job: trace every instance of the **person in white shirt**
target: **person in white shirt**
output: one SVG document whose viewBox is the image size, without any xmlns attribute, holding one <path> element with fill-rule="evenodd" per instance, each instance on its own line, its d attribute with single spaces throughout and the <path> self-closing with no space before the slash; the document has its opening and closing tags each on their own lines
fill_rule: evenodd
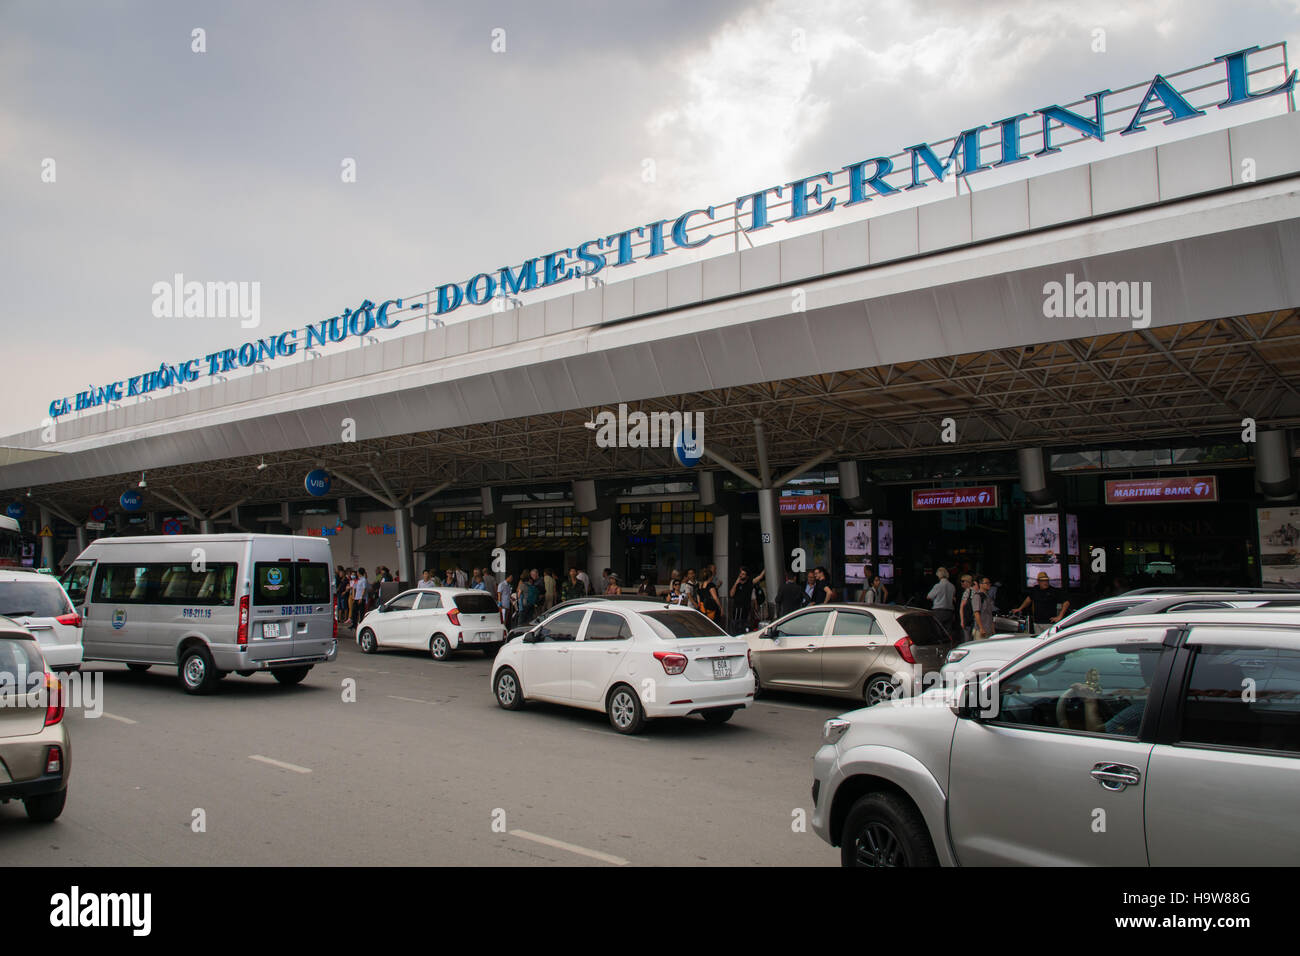
<svg viewBox="0 0 1300 956">
<path fill-rule="evenodd" d="M 356 577 L 352 582 L 353 604 L 353 610 L 352 619 L 348 622 L 348 626 L 355 627 L 357 623 L 365 613 L 365 606 L 366 592 L 368 585 L 365 569 L 359 567 Z"/>
<path fill-rule="evenodd" d="M 590 595 L 592 592 L 590 576 L 583 570 L 579 570 L 577 574 L 578 580 L 582 583 L 585 595 Z"/>
</svg>

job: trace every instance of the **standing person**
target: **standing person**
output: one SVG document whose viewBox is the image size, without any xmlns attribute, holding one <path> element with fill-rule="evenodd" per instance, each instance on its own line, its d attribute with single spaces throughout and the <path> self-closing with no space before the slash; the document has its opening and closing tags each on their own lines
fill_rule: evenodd
<svg viewBox="0 0 1300 956">
<path fill-rule="evenodd" d="M 455 586 L 463 589 L 468 587 L 468 575 L 463 567 L 457 564 L 454 572 Z"/>
<path fill-rule="evenodd" d="M 546 568 L 544 575 L 544 607 L 548 612 L 557 602 L 557 595 L 558 593 L 557 582 L 554 571 L 550 568 Z"/>
<path fill-rule="evenodd" d="M 978 590 L 978 586 L 974 583 L 971 573 L 961 575 L 961 593 L 958 611 L 958 620 L 963 636 L 964 641 L 972 640 L 974 622 L 971 604 L 971 597 Z"/>
<path fill-rule="evenodd" d="M 796 581 L 796 574 L 792 571 L 786 569 L 784 582 L 775 595 L 776 615 L 779 619 L 797 610 L 806 603 L 807 597 Z"/>
<path fill-rule="evenodd" d="M 695 606 L 697 597 L 696 593 L 698 585 L 696 569 L 691 568 L 686 571 L 681 587 L 684 599 L 684 603 L 689 606 Z"/>
<path fill-rule="evenodd" d="M 688 604 L 682 588 L 682 583 L 680 578 L 673 578 L 670 583 L 669 590 L 667 597 L 667 603 L 682 606 Z"/>
<path fill-rule="evenodd" d="M 601 582 L 601 594 L 609 594 L 610 579 L 613 573 L 611 568 L 605 568 L 602 573 Z"/>
<path fill-rule="evenodd" d="M 480 571 L 474 570 L 472 580 L 471 589 L 478 590 L 487 591 L 488 589 Z"/>
<path fill-rule="evenodd" d="M 1060 590 L 1051 586 L 1049 577 L 1045 571 L 1037 574 L 1037 586 L 1029 592 L 1022 603 L 1016 610 L 1020 613 L 1032 604 L 1033 634 L 1040 633 L 1058 621 L 1068 612 L 1070 604 Z"/>
<path fill-rule="evenodd" d="M 584 593 L 582 596 L 592 595 L 592 584 L 589 576 L 584 569 L 577 570 L 577 577 L 584 589 Z"/>
<path fill-rule="evenodd" d="M 817 566 L 810 575 L 812 582 L 812 588 L 810 596 L 810 604 L 829 604 L 831 591 L 827 569 L 823 566 Z"/>
<path fill-rule="evenodd" d="M 523 570 L 520 575 L 515 597 L 519 623 L 525 625 L 530 623 L 534 614 L 536 589 L 532 583 L 530 574 L 527 570 Z"/>
<path fill-rule="evenodd" d="M 728 593 L 730 600 L 730 625 L 733 633 L 743 633 L 749 629 L 748 624 L 752 614 L 754 584 L 750 577 L 748 567 L 742 565 L 736 578 Z"/>
<path fill-rule="evenodd" d="M 884 596 L 883 586 L 878 576 L 873 576 L 870 581 L 870 585 L 864 593 L 863 603 L 869 605 L 877 605 L 885 603 Z"/>
<path fill-rule="evenodd" d="M 357 576 L 353 586 L 354 596 L 354 615 L 349 625 L 355 627 L 365 613 L 365 605 L 368 583 L 365 568 L 358 568 Z"/>
<path fill-rule="evenodd" d="M 955 635 L 955 615 L 954 610 L 956 589 L 949 579 L 949 573 L 945 567 L 938 567 L 935 573 L 937 580 L 926 596 L 932 603 L 932 610 L 942 625 L 949 633 Z"/>
<path fill-rule="evenodd" d="M 721 602 L 710 571 L 706 570 L 702 574 L 698 590 L 697 601 L 697 606 L 699 610 L 716 623 L 722 616 Z"/>
<path fill-rule="evenodd" d="M 453 572 L 451 568 L 446 568 L 444 575 L 444 579 L 443 586 L 450 588 L 456 586 Z"/>
<path fill-rule="evenodd" d="M 513 590 L 513 576 L 507 573 L 498 585 L 496 593 L 498 605 L 503 613 L 503 619 L 506 623 L 507 628 L 511 626 L 511 620 L 513 616 L 513 609 L 511 601 Z"/>
<path fill-rule="evenodd" d="M 655 585 L 651 583 L 649 577 L 644 575 L 641 578 L 636 594 L 654 597 L 657 596 L 657 590 Z"/>
<path fill-rule="evenodd" d="M 606 589 L 604 593 L 608 595 L 619 595 L 622 593 L 618 578 L 616 574 L 611 571 L 606 575 Z"/>
<path fill-rule="evenodd" d="M 971 601 L 973 625 L 972 630 L 975 639 L 986 639 L 992 637 L 995 632 L 994 622 L 995 608 L 991 591 L 992 585 L 991 579 L 985 575 L 980 581 L 978 588 L 972 591 Z"/>
<path fill-rule="evenodd" d="M 568 578 L 561 591 L 561 601 L 567 601 L 585 597 L 587 593 L 576 568 L 570 567 L 568 574 Z"/>
<path fill-rule="evenodd" d="M 492 571 L 490 567 L 485 567 L 482 571 L 483 579 L 487 590 L 494 595 L 497 593 L 498 585 L 498 581 L 496 576 Z"/>
</svg>

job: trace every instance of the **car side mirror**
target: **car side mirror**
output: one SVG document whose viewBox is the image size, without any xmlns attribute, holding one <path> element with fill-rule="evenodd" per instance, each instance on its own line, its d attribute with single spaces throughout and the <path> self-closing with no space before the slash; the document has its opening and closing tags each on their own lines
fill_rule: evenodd
<svg viewBox="0 0 1300 956">
<path fill-rule="evenodd" d="M 544 632 L 540 629 L 536 629 L 526 633 L 523 638 L 524 643 L 536 643 L 544 641 Z"/>
<path fill-rule="evenodd" d="M 976 676 L 967 679 L 955 689 L 950 706 L 951 711 L 958 719 L 979 721 L 990 715 L 989 711 L 981 705 L 981 676 Z M 989 687 L 995 686 L 990 682 Z"/>
</svg>

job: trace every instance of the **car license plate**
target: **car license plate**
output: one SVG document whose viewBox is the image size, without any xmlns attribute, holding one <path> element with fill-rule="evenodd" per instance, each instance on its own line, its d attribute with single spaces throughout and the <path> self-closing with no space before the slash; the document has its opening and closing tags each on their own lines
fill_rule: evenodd
<svg viewBox="0 0 1300 956">
<path fill-rule="evenodd" d="M 476 632 L 475 639 L 479 642 L 491 642 L 495 636 L 493 631 L 479 631 L 481 632 Z"/>
<path fill-rule="evenodd" d="M 279 622 L 268 622 L 262 624 L 262 636 L 265 638 L 279 638 L 281 634 Z"/>
<path fill-rule="evenodd" d="M 713 675 L 714 679 L 726 679 L 730 677 L 730 662 L 725 659 L 713 659 Z"/>
</svg>

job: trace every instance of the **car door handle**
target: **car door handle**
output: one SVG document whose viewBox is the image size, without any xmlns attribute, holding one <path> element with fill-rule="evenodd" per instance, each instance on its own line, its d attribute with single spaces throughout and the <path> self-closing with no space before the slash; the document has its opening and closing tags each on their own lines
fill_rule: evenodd
<svg viewBox="0 0 1300 956">
<path fill-rule="evenodd" d="M 1112 791 L 1121 791 L 1127 787 L 1137 785 L 1142 777 L 1138 768 L 1122 764 L 1105 762 L 1096 764 L 1090 773 L 1102 788 Z"/>
<path fill-rule="evenodd" d="M 816 650 L 816 644 L 808 644 L 805 649 L 810 652 Z"/>
</svg>

